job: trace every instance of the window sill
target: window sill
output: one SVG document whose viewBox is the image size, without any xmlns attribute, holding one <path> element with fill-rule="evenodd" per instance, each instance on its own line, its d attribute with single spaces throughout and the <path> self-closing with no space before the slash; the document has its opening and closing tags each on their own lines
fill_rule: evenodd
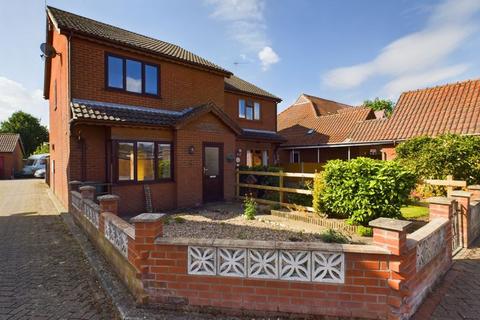
<svg viewBox="0 0 480 320">
<path fill-rule="evenodd" d="M 141 181 L 118 181 L 114 183 L 112 183 L 112 186 L 122 186 L 141 185 L 162 184 L 171 183 L 175 183 L 175 180 L 173 179 L 163 179 L 161 180 Z"/>
<path fill-rule="evenodd" d="M 140 97 L 144 97 L 156 99 L 162 99 L 162 97 L 160 94 L 158 95 L 143 93 L 139 93 L 127 91 L 127 90 L 110 87 L 105 87 L 104 90 L 108 92 L 113 92 L 125 94 Z"/>
</svg>

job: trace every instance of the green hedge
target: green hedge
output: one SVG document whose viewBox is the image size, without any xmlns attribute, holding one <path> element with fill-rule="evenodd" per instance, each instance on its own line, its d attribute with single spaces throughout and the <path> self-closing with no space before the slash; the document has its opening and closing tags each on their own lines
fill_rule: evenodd
<svg viewBox="0 0 480 320">
<path fill-rule="evenodd" d="M 476 184 L 480 183 L 480 137 L 476 136 L 462 136 L 450 134 L 446 134 L 434 138 L 424 136 L 411 139 L 400 144 L 396 149 L 397 156 L 395 160 L 415 173 L 419 178 L 426 179 L 444 179 L 449 175 L 453 175 L 455 179 L 466 180 L 468 184 Z"/>
<path fill-rule="evenodd" d="M 368 222 L 379 217 L 400 218 L 400 208 L 407 200 L 410 192 L 415 185 L 416 181 L 415 175 L 396 162 L 376 160 L 365 158 L 357 158 L 349 161 L 335 160 L 327 162 L 323 175 L 322 189 L 319 200 L 314 200 L 314 203 L 321 203 L 322 209 L 330 216 L 338 218 L 348 218 L 350 223 L 367 226 Z"/>
</svg>

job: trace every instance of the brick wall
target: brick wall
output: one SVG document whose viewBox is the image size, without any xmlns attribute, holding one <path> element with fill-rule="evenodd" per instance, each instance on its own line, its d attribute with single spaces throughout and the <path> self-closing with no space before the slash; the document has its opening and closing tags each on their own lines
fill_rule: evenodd
<svg viewBox="0 0 480 320">
<path fill-rule="evenodd" d="M 224 80 L 223 75 L 216 74 L 188 66 L 170 62 L 151 56 L 127 50 L 118 49 L 110 45 L 106 45 L 80 38 L 72 37 L 72 97 L 75 98 L 134 105 L 175 110 L 197 105 L 211 101 L 222 109 L 224 104 Z M 130 93 L 105 90 L 105 52 L 107 52 L 160 65 L 160 74 L 161 98 L 144 96 Z"/>
<path fill-rule="evenodd" d="M 23 156 L 20 145 L 17 144 L 13 152 L 9 153 L 0 153 L 0 156 L 3 160 L 3 170 L 0 174 L 0 179 L 12 179 L 16 173 L 18 173 L 22 170 L 23 166 Z"/>
<path fill-rule="evenodd" d="M 225 111 L 229 116 L 232 119 L 238 123 L 243 128 L 257 129 L 260 130 L 276 131 L 276 126 L 277 104 L 275 101 L 269 99 L 261 98 L 251 95 L 240 94 L 240 93 L 225 92 Z M 246 101 L 259 102 L 261 106 L 260 120 L 248 120 L 238 117 L 238 104 L 239 99 L 243 99 Z"/>
<path fill-rule="evenodd" d="M 429 291 L 441 278 L 451 264 L 451 217 L 453 200 L 445 198 L 432 200 L 432 221 L 412 234 L 407 235 L 409 222 L 381 218 L 370 223 L 374 229 L 373 245 L 342 245 L 319 243 L 303 243 L 210 239 L 175 239 L 162 237 L 163 214 L 142 214 L 131 219 L 133 226 L 117 217 L 117 197 L 107 196 L 101 197 L 98 212 L 94 213 L 93 219 L 98 218 L 98 224 L 92 223 L 92 213 L 87 213 L 81 203 L 91 201 L 93 188 L 83 187 L 82 194 L 72 192 L 74 203 L 70 209 L 80 224 L 107 259 L 115 265 L 115 269 L 139 302 L 171 308 L 260 316 L 308 315 L 381 319 L 407 319 L 414 313 Z"/>
<path fill-rule="evenodd" d="M 48 31 L 52 33 L 52 44 L 56 51 L 60 53 L 51 60 L 51 71 L 49 98 L 49 130 L 50 152 L 50 173 L 50 186 L 64 205 L 68 205 L 68 187 L 70 163 L 70 128 L 69 124 L 70 116 L 70 109 L 68 95 L 68 61 L 69 57 L 68 46 L 68 41 L 66 36 L 58 33 L 56 30 Z M 55 96 L 55 82 L 57 88 L 57 92 Z M 54 100 L 56 95 L 57 101 Z"/>
<path fill-rule="evenodd" d="M 220 121 L 217 117 L 212 114 L 208 114 L 199 118 L 176 131 L 175 172 L 177 188 L 177 207 L 185 207 L 199 205 L 202 203 L 203 191 L 202 183 L 203 175 L 203 142 L 219 143 L 223 144 L 223 159 L 224 199 L 233 199 L 235 187 L 235 161 L 230 162 L 226 159 L 228 155 L 235 156 L 235 134 Z M 189 154 L 189 149 L 192 145 L 195 150 L 193 154 Z"/>
</svg>

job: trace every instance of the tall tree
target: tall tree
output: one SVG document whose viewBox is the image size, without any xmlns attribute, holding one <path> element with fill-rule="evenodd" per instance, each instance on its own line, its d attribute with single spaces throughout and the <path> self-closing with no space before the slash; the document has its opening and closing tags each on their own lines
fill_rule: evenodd
<svg viewBox="0 0 480 320">
<path fill-rule="evenodd" d="M 5 133 L 16 133 L 20 134 L 26 154 L 27 156 L 33 153 L 37 147 L 43 143 L 48 141 L 49 137 L 48 129 L 40 123 L 39 119 L 29 114 L 22 111 L 16 111 L 7 120 L 0 123 L 0 132 Z"/>
<path fill-rule="evenodd" d="M 394 102 L 390 100 L 384 99 L 379 99 L 378 97 L 373 100 L 365 100 L 363 104 L 364 104 L 364 106 L 368 107 L 375 111 L 385 110 L 386 115 L 389 116 L 392 114 L 394 106 L 395 106 Z"/>
</svg>

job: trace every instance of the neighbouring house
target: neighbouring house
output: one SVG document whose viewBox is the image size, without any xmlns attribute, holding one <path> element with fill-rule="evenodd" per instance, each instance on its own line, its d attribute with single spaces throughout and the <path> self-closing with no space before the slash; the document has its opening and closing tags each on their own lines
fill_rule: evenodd
<svg viewBox="0 0 480 320">
<path fill-rule="evenodd" d="M 72 181 L 90 182 L 108 189 L 107 191 L 121 197 L 121 213 L 129 214 L 145 212 L 145 189 L 149 186 L 154 210 L 193 206 L 206 202 L 234 198 L 235 168 L 240 165 L 267 165 L 276 162 L 276 148 L 285 140 L 276 133 L 277 104 L 281 99 L 234 75 L 229 71 L 178 46 L 48 6 L 46 46 L 57 52 L 46 57 L 44 96 L 50 103 L 50 180 L 51 188 L 64 205 L 68 205 L 68 184 Z"/>
<path fill-rule="evenodd" d="M 9 133 L 0 133 L 0 179 L 13 179 L 16 174 L 20 173 L 23 166 L 24 148 L 19 134 Z"/>
<path fill-rule="evenodd" d="M 278 131 L 287 141 L 280 148 L 280 163 L 311 162 L 323 163 L 331 159 L 347 159 L 364 156 L 382 159 L 391 159 L 395 157 L 395 147 L 398 143 L 417 136 L 436 136 L 441 134 L 450 133 L 465 135 L 480 135 L 480 79 L 466 81 L 406 92 L 402 93 L 390 118 L 381 117 L 363 107 L 340 108 L 334 114 L 326 115 L 314 115 L 309 108 L 301 109 L 295 104 L 278 115 Z M 290 121 L 291 112 L 309 114 L 296 121 Z"/>
<path fill-rule="evenodd" d="M 294 104 L 278 115 L 278 131 L 286 140 L 279 152 L 280 164 L 305 162 L 314 163 L 324 163 L 329 160 L 336 159 L 346 159 L 361 156 L 378 156 L 377 149 L 373 153 L 371 145 L 366 146 L 362 144 L 356 145 L 351 145 L 348 140 L 352 130 L 356 124 L 367 120 L 374 121 L 376 117 L 375 112 L 369 108 L 352 106 L 308 95 L 302 94 Z"/>
</svg>

